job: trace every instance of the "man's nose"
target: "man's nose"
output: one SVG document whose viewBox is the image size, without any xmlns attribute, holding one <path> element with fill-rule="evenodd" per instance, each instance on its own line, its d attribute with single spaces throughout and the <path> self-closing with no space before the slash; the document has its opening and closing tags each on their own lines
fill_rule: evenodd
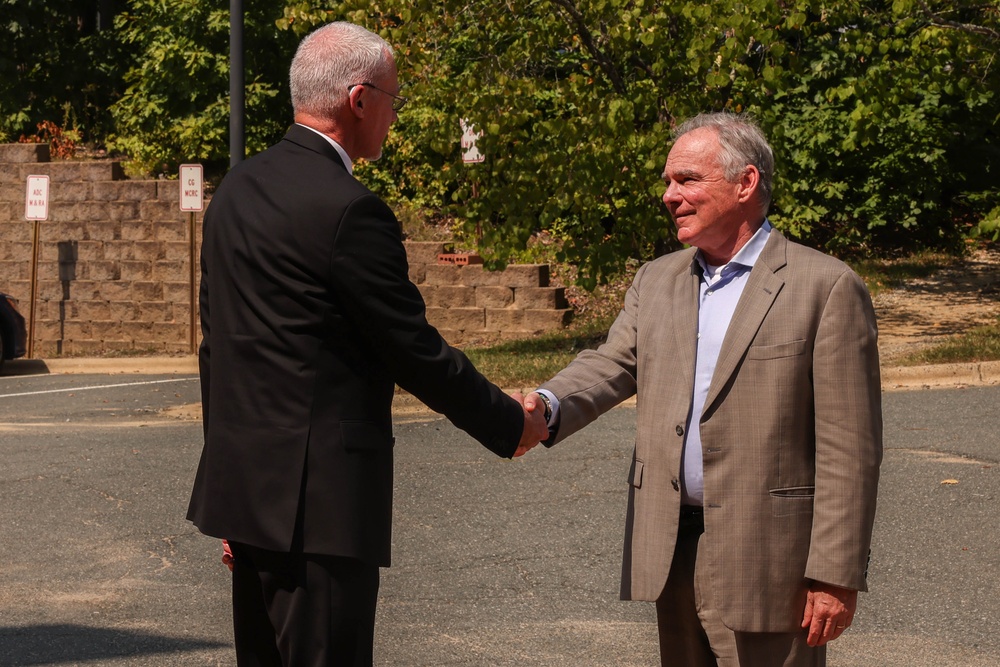
<svg viewBox="0 0 1000 667">
<path fill-rule="evenodd" d="M 675 203 L 679 200 L 677 188 L 673 182 L 668 182 L 667 187 L 663 195 L 662 200 L 665 205 L 670 209 L 671 203 Z"/>
</svg>

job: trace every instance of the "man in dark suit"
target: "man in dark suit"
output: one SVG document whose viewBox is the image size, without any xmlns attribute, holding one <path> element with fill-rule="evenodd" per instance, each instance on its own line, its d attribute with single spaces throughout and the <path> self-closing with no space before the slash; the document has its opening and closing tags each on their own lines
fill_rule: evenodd
<svg viewBox="0 0 1000 667">
<path fill-rule="evenodd" d="M 498 455 L 508 457 L 538 442 L 548 433 L 539 413 L 532 415 L 480 375 L 464 355 L 448 345 L 426 321 L 423 299 L 410 281 L 399 225 L 389 207 L 351 176 L 352 159 L 375 159 L 402 103 L 392 50 L 379 36 L 352 24 L 335 22 L 305 37 L 292 62 L 290 77 L 295 124 L 280 143 L 232 169 L 220 186 L 205 215 L 200 304 L 204 339 L 200 350 L 205 442 L 187 517 L 204 533 L 228 540 L 234 557 L 233 586 L 235 641 L 239 665 L 371 665 L 379 566 L 389 566 L 393 443 L 390 412 L 395 383 L 406 389 Z"/>
<path fill-rule="evenodd" d="M 842 262 L 788 240 L 766 220 L 774 168 L 772 153 L 762 132 L 745 118 L 725 113 L 699 115 L 678 128 L 663 173 L 666 205 L 682 242 L 693 246 L 641 266 L 604 346 L 581 355 L 525 402 L 549 412 L 554 442 L 560 442 L 630 396 L 638 396 L 636 442 L 630 474 L 621 595 L 625 599 L 656 601 L 662 666 L 667 667 L 820 667 L 825 664 L 825 647 L 852 623 L 859 591 L 865 590 L 882 448 L 881 401 L 875 313 L 863 281 Z"/>
</svg>

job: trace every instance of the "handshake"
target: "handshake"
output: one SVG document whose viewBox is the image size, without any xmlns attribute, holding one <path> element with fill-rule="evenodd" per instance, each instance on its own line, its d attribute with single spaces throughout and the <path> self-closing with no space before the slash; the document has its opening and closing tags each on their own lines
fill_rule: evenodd
<svg viewBox="0 0 1000 667">
<path fill-rule="evenodd" d="M 521 405 L 524 412 L 524 427 L 519 445 L 513 457 L 522 456 L 540 443 L 550 437 L 549 428 L 546 419 L 545 401 L 536 391 L 524 396 L 519 392 L 515 392 L 510 395 Z"/>
</svg>

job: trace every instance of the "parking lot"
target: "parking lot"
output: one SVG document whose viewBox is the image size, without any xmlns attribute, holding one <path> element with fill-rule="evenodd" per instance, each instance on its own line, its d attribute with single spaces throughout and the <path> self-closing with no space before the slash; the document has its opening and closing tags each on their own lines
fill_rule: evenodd
<svg viewBox="0 0 1000 667">
<path fill-rule="evenodd" d="M 233 665 L 228 594 L 228 572 L 219 562 L 219 543 L 197 533 L 183 517 L 202 442 L 196 408 L 200 389 L 195 375 L 166 373 L 149 375 L 19 375 L 0 377 L 0 455 L 4 461 L 0 494 L 0 665 Z M 397 412 L 394 567 L 383 571 L 375 661 L 380 665 L 591 667 L 658 665 L 652 605 L 617 601 L 627 469 L 636 418 L 632 408 L 617 409 L 562 446 L 514 461 L 498 460 L 438 416 L 406 405 Z M 862 595 L 856 624 L 830 649 L 830 664 L 843 667 L 908 666 L 996 667 L 1000 653 L 1000 414 L 1000 387 L 886 393 L 886 451 L 868 595 Z"/>
</svg>

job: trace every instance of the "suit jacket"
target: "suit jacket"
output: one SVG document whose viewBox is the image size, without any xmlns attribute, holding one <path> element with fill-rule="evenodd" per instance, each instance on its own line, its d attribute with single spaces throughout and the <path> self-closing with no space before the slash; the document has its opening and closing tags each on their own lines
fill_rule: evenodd
<svg viewBox="0 0 1000 667">
<path fill-rule="evenodd" d="M 881 455 L 881 398 L 874 312 L 864 283 L 842 262 L 792 242 L 774 230 L 752 271 L 726 334 L 700 422 L 704 470 L 705 531 L 699 544 L 699 580 L 711 583 L 727 626 L 738 631 L 797 632 L 810 580 L 864 591 Z M 681 453 L 694 384 L 700 271 L 693 247 L 659 259 L 640 268 L 604 346 L 584 353 L 545 386 L 560 399 L 560 422 L 553 443 L 566 438 L 630 395 L 637 394 L 637 433 L 631 469 L 622 580 L 622 599 L 656 600 L 665 585 L 676 541 L 680 504 Z"/>
<path fill-rule="evenodd" d="M 449 346 L 426 320 L 424 302 L 410 279 L 400 226 L 388 207 L 349 174 L 336 151 L 324 138 L 304 127 L 293 126 L 280 143 L 234 168 L 222 182 L 205 215 L 200 298 L 203 338 L 200 353 L 205 441 L 187 517 L 204 533 L 272 550 L 346 556 L 387 567 L 390 557 L 393 435 L 390 410 L 396 382 L 499 455 L 513 456 L 523 427 L 522 407 L 481 376 L 462 353 Z"/>
</svg>

